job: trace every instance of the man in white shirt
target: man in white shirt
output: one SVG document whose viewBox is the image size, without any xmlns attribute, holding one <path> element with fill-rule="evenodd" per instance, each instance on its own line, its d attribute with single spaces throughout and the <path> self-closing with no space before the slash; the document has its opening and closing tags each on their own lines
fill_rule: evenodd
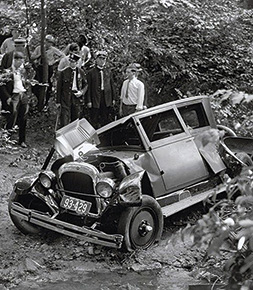
<svg viewBox="0 0 253 290">
<path fill-rule="evenodd" d="M 13 55 L 13 60 L 12 65 L 10 69 L 12 75 L 9 81 L 5 85 L 1 86 L 1 99 L 9 106 L 9 110 L 11 114 L 7 119 L 7 123 L 6 127 L 8 130 L 13 128 L 17 123 L 19 127 L 19 138 L 18 142 L 23 148 L 27 147 L 25 142 L 26 136 L 26 127 L 28 111 L 29 110 L 28 97 L 26 93 L 26 74 L 24 66 L 24 62 L 25 56 L 21 51 L 15 51 Z"/>
<path fill-rule="evenodd" d="M 137 79 L 137 75 L 141 68 L 134 63 L 128 66 L 126 70 L 127 79 L 124 81 L 121 90 L 120 102 L 119 115 L 122 117 L 144 109 L 144 98 L 145 92 L 144 83 Z"/>
<path fill-rule="evenodd" d="M 15 50 L 15 44 L 14 40 L 18 38 L 19 36 L 19 31 L 17 27 L 13 27 L 11 31 L 12 37 L 10 37 L 4 40 L 1 46 L 1 54 L 4 54 Z"/>
</svg>

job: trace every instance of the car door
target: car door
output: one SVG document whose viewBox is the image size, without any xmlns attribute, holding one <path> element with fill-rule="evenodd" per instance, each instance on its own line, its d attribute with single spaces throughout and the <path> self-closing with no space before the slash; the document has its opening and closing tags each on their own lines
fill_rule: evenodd
<svg viewBox="0 0 253 290">
<path fill-rule="evenodd" d="M 170 192 L 185 187 L 194 183 L 205 179 L 209 174 L 208 170 L 203 160 L 194 141 L 194 137 L 190 135 L 178 113 L 175 112 L 175 108 L 173 107 L 162 112 L 155 113 L 147 117 L 140 118 L 140 122 L 149 142 L 150 151 L 158 167 L 167 192 Z"/>
</svg>

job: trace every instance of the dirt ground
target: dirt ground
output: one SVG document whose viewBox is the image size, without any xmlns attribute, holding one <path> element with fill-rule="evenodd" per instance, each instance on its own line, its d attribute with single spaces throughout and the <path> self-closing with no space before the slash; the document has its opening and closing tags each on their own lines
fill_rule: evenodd
<svg viewBox="0 0 253 290">
<path fill-rule="evenodd" d="M 1 164 L 0 175 L 0 256 L 1 260 L 0 273 L 0 290 L 23 289 L 62 290 L 93 289 L 172 289 L 187 290 L 189 285 L 206 283 L 210 282 L 215 283 L 219 282 L 221 263 L 214 258 L 204 259 L 205 253 L 204 249 L 191 247 L 190 237 L 183 243 L 180 238 L 177 230 L 189 221 L 194 222 L 200 215 L 199 206 L 185 211 L 170 219 L 165 220 L 165 227 L 160 245 L 147 250 L 128 254 L 112 249 L 89 245 L 84 242 L 50 232 L 44 233 L 38 236 L 26 236 L 19 232 L 11 222 L 8 212 L 8 198 L 16 179 L 25 173 L 38 171 L 41 167 L 43 162 L 53 143 L 53 133 L 55 116 L 49 113 L 42 113 L 34 118 L 30 118 L 27 131 L 29 148 L 24 149 L 14 145 L 6 148 L 0 148 L 0 160 Z M 15 133 L 12 138 L 16 138 Z"/>
</svg>

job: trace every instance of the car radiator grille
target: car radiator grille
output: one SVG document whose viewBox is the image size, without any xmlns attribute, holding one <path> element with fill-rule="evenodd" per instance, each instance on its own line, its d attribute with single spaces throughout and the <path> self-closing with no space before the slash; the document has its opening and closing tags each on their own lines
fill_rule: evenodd
<svg viewBox="0 0 253 290">
<path fill-rule="evenodd" d="M 91 196 L 86 196 L 86 194 L 93 195 L 95 195 L 93 186 L 93 182 L 92 178 L 88 175 L 83 173 L 71 172 L 66 172 L 62 174 L 61 179 L 63 186 L 64 190 L 71 191 L 71 194 L 70 192 L 66 192 L 67 195 L 87 201 L 91 202 L 92 206 L 90 212 L 95 214 L 98 213 L 96 198 Z"/>
</svg>

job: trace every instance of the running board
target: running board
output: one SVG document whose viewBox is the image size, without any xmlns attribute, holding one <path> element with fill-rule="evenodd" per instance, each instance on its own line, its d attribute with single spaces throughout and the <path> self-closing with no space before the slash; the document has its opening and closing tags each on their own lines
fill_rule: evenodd
<svg viewBox="0 0 253 290">
<path fill-rule="evenodd" d="M 186 197 L 188 198 L 183 199 L 171 204 L 164 207 L 162 207 L 162 212 L 165 218 L 172 215 L 195 204 L 196 204 L 206 199 L 210 196 L 211 196 L 215 193 L 217 195 L 223 192 L 225 192 L 226 188 L 226 186 L 222 184 L 216 187 L 200 193 L 198 194 L 194 194 L 194 196 Z"/>
</svg>

